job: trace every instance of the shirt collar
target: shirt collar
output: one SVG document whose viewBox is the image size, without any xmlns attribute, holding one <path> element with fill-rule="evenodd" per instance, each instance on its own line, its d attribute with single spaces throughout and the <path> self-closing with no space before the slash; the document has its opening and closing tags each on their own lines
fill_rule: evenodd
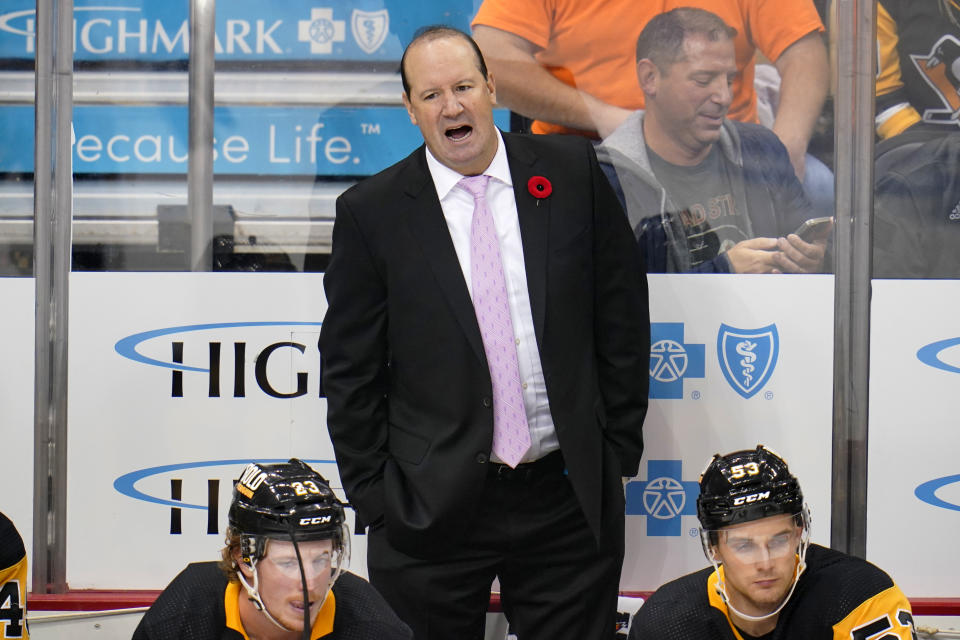
<svg viewBox="0 0 960 640">
<path fill-rule="evenodd" d="M 428 168 L 431 174 L 439 199 L 443 200 L 464 176 L 444 165 L 426 147 L 426 157 Z M 490 164 L 482 173 L 511 187 L 513 186 L 504 143 L 500 130 L 496 129 L 498 144 L 496 153 Z"/>
</svg>

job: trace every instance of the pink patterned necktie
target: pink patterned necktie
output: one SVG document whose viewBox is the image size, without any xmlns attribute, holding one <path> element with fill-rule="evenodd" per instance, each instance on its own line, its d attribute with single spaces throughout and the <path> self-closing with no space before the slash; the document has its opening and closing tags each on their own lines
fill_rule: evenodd
<svg viewBox="0 0 960 640">
<path fill-rule="evenodd" d="M 516 344 L 498 238 L 492 214 L 486 203 L 486 191 L 489 175 L 463 177 L 458 184 L 472 194 L 475 206 L 472 219 L 470 249 L 472 297 L 492 381 L 494 418 L 493 453 L 511 467 L 515 467 L 530 448 L 531 440 L 522 395 Z"/>
</svg>

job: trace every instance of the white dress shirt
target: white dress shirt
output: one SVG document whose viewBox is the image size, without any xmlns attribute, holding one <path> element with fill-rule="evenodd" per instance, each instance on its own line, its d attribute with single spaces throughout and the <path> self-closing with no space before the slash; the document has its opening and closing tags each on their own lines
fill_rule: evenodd
<svg viewBox="0 0 960 640">
<path fill-rule="evenodd" d="M 521 462 L 536 460 L 560 447 L 549 407 L 542 368 L 536 341 L 528 291 L 518 215 L 510 170 L 502 137 L 497 130 L 498 146 L 494 158 L 483 174 L 490 176 L 487 188 L 487 202 L 492 214 L 499 239 L 509 306 L 516 341 L 523 400 L 531 438 L 531 446 Z M 457 183 L 465 177 L 442 164 L 426 149 L 427 162 L 456 253 L 469 291 L 472 297 L 470 242 L 471 225 L 474 208 L 474 197 Z M 494 462 L 502 462 L 493 454 Z"/>
</svg>

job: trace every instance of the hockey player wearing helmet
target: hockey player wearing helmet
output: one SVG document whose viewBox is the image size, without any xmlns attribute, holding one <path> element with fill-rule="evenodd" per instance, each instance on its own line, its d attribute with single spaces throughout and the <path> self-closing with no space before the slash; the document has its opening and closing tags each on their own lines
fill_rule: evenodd
<svg viewBox="0 0 960 640">
<path fill-rule="evenodd" d="M 703 549 L 712 567 L 685 576 L 660 587 L 638 611 L 631 626 L 629 640 L 677 640 L 693 638 L 700 640 L 846 640 L 859 637 L 880 637 L 903 640 L 916 640 L 909 602 L 886 573 L 866 561 L 809 542 L 810 517 L 799 483 L 780 456 L 759 444 L 756 449 L 714 456 L 701 476 L 697 507 Z"/>
<path fill-rule="evenodd" d="M 410 640 L 412 634 L 370 584 L 345 570 L 349 563 L 349 532 L 344 517 L 343 504 L 336 498 L 325 479 L 300 460 L 292 459 L 284 464 L 247 464 L 236 483 L 228 516 L 228 527 L 221 562 L 192 563 L 173 580 L 142 619 L 134 633 L 133 640 L 225 640 L 230 639 L 287 640 Z"/>
</svg>

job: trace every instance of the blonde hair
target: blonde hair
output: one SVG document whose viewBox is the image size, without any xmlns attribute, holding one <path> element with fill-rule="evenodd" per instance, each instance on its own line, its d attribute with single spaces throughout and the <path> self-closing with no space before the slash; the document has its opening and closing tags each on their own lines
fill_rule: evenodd
<svg viewBox="0 0 960 640">
<path fill-rule="evenodd" d="M 235 558 L 241 547 L 241 535 L 234 529 L 228 526 L 225 538 L 225 545 L 221 550 L 221 557 L 217 565 L 230 581 L 238 581 L 237 575 L 239 568 Z"/>
</svg>

